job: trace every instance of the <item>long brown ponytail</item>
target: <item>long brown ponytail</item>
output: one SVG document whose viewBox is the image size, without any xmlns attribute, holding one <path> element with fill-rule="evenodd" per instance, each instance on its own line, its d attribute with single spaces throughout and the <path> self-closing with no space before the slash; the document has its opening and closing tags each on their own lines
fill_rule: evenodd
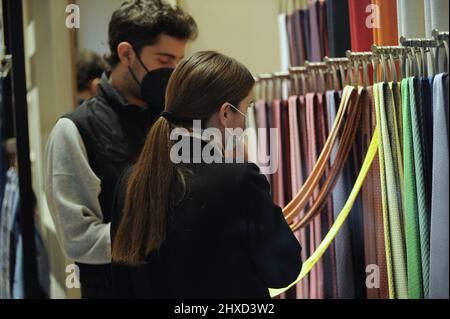
<svg viewBox="0 0 450 319">
<path fill-rule="evenodd" d="M 123 215 L 113 243 L 112 256 L 114 262 L 132 265 L 141 265 L 149 253 L 159 248 L 166 238 L 168 212 L 174 204 L 173 196 L 175 183 L 181 183 L 182 187 L 181 194 L 186 190 L 186 173 L 181 166 L 174 164 L 170 158 L 170 150 L 173 144 L 170 138 L 171 131 L 176 125 L 171 124 L 167 119 L 161 117 L 153 126 L 148 134 L 144 147 L 134 168 L 129 178 L 126 193 Z M 225 102 L 239 102 L 245 98 L 254 86 L 254 79 L 250 72 L 241 64 L 235 60 L 213 51 L 197 53 L 182 61 L 173 74 L 169 82 L 166 97 L 166 110 L 177 116 L 187 119 L 207 119 Z"/>
<path fill-rule="evenodd" d="M 176 172 L 176 168 L 169 157 L 171 144 L 170 137 L 171 124 L 161 116 L 154 125 L 148 134 L 146 142 L 134 169 L 129 177 L 126 194 L 124 213 L 115 237 L 112 254 L 114 262 L 138 265 L 143 262 L 143 257 L 153 250 L 159 248 L 166 235 L 166 213 L 169 203 L 170 181 L 174 179 Z"/>
</svg>

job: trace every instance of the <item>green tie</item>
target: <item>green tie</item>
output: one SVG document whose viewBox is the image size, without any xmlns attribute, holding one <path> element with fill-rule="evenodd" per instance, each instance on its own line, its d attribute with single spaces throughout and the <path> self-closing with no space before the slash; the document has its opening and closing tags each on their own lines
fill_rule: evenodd
<svg viewBox="0 0 450 319">
<path fill-rule="evenodd" d="M 423 154 L 422 145 L 421 120 L 418 115 L 419 115 L 418 105 L 421 97 L 418 91 L 418 79 L 411 78 L 409 84 L 410 95 L 411 99 L 410 103 L 411 109 L 412 136 L 414 152 L 415 178 L 417 195 L 417 201 L 419 225 L 420 245 L 421 249 L 422 271 L 423 288 L 424 298 L 428 298 L 429 294 L 429 267 L 430 245 L 429 220 L 428 217 L 430 214 L 427 210 L 427 205 L 424 174 L 424 170 L 422 158 Z"/>
<path fill-rule="evenodd" d="M 404 214 L 405 218 L 407 258 L 408 272 L 408 295 L 410 299 L 423 299 L 422 271 L 419 232 L 419 226 L 415 176 L 414 153 L 412 130 L 410 98 L 409 79 L 403 79 L 402 84 L 403 126 L 404 163 L 405 183 L 405 210 Z"/>
<path fill-rule="evenodd" d="M 394 104 L 392 91 L 388 84 L 380 83 L 375 85 L 374 91 L 377 121 L 380 127 L 380 147 L 381 149 L 380 156 L 382 183 L 384 189 L 382 199 L 386 211 L 385 218 L 387 218 L 385 232 L 389 234 L 389 239 L 386 244 L 391 250 L 391 258 L 393 281 L 395 292 L 391 293 L 391 297 L 402 299 L 408 298 L 407 287 L 406 254 L 405 252 L 404 231 L 402 220 L 402 210 L 401 185 L 399 175 L 399 161 L 398 142 L 398 132 L 394 132 L 397 125 L 392 124 L 396 121 Z M 387 109 L 391 111 L 392 119 L 388 118 L 388 114 Z M 388 123 L 392 123 L 391 128 L 391 136 Z"/>
</svg>

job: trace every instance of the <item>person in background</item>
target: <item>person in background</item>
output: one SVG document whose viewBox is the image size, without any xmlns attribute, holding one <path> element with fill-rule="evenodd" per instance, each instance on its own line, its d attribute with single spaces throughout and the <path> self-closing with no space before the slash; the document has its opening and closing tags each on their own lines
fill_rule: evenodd
<svg viewBox="0 0 450 319">
<path fill-rule="evenodd" d="M 112 297 L 111 280 L 111 266 L 110 216 L 114 188 L 122 170 L 135 161 L 140 152 L 148 130 L 164 108 L 164 100 L 167 83 L 174 68 L 184 56 L 187 43 L 195 38 L 198 32 L 195 21 L 178 7 L 174 7 L 157 0 L 135 0 L 126 2 L 113 13 L 109 26 L 109 45 L 111 53 L 107 59 L 110 70 L 102 75 L 96 96 L 84 103 L 74 111 L 60 118 L 49 136 L 45 153 L 45 189 L 48 206 L 56 225 L 58 238 L 65 254 L 79 266 L 82 298 L 108 298 Z"/>
<path fill-rule="evenodd" d="M 168 85 L 166 109 L 150 130 L 142 152 L 135 166 L 125 171 L 118 182 L 112 209 L 111 233 L 113 245 L 112 256 L 113 287 L 117 298 L 193 299 L 204 298 L 246 298 L 270 299 L 269 288 L 281 288 L 290 284 L 297 278 L 301 268 L 301 247 L 286 221 L 280 208 L 273 203 L 268 182 L 256 165 L 245 161 L 224 159 L 234 135 L 227 135 L 226 130 L 244 129 L 248 106 L 252 104 L 254 92 L 254 78 L 246 68 L 236 60 L 215 52 L 208 51 L 197 53 L 181 62 L 175 71 Z M 178 137 L 175 129 L 186 129 L 180 141 L 186 153 L 173 152 Z M 194 120 L 202 121 L 203 132 L 195 132 Z M 222 138 L 208 139 L 215 130 Z M 180 164 L 174 154 L 184 159 Z"/>
<path fill-rule="evenodd" d="M 108 67 L 105 60 L 97 54 L 91 51 L 83 50 L 78 55 L 76 67 L 77 87 L 77 93 L 78 105 L 80 105 L 85 101 L 90 99 L 95 96 L 96 96 L 98 87 L 101 79 L 102 74 L 106 71 Z"/>
</svg>

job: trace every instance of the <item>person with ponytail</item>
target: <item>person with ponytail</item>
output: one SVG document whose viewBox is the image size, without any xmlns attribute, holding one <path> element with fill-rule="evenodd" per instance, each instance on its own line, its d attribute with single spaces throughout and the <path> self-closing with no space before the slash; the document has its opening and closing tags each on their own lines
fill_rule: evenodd
<svg viewBox="0 0 450 319">
<path fill-rule="evenodd" d="M 284 218 L 281 209 L 274 204 L 271 197 L 269 184 L 256 165 L 248 162 L 214 161 L 204 160 L 205 148 L 212 143 L 214 151 L 225 157 L 228 140 L 226 132 L 231 129 L 244 129 L 247 109 L 252 103 L 255 83 L 253 77 L 246 67 L 234 59 L 213 51 L 198 52 L 182 60 L 173 73 L 167 86 L 165 110 L 149 131 L 142 151 L 135 165 L 124 172 L 117 185 L 112 210 L 111 234 L 112 238 L 112 270 L 114 291 L 118 298 L 190 299 L 197 298 L 270 298 L 268 289 L 285 287 L 297 278 L 301 267 L 301 247 Z M 183 161 L 174 160 L 174 147 L 187 136 L 173 138 L 177 129 L 188 131 L 189 151 L 182 155 Z M 195 134 L 195 121 L 200 121 L 202 130 L 214 129 L 221 136 L 221 140 L 213 141 L 203 138 L 204 134 Z M 196 142 L 201 145 L 200 150 L 193 146 Z"/>
</svg>

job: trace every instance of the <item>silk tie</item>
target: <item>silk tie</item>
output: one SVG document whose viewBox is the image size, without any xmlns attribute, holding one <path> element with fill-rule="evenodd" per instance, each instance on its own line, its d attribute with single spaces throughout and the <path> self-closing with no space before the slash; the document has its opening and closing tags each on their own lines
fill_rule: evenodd
<svg viewBox="0 0 450 319">
<path fill-rule="evenodd" d="M 365 266 L 372 265 L 376 265 L 380 266 L 377 261 L 377 248 L 376 244 L 377 238 L 374 203 L 373 167 L 373 165 L 368 174 L 362 190 L 363 213 L 364 225 L 364 242 L 365 262 Z M 372 119 L 371 119 L 373 103 L 372 104 L 373 96 L 373 87 L 368 87 L 368 96 L 367 103 L 363 104 L 362 134 L 361 139 L 362 141 L 360 150 L 361 154 L 366 154 L 368 146 L 372 137 Z M 367 299 L 380 299 L 378 288 L 372 286 L 367 286 Z M 384 271 L 380 268 L 380 274 Z"/>
<path fill-rule="evenodd" d="M 323 291 L 322 298 L 327 299 L 335 299 L 337 294 L 336 277 L 336 267 L 335 250 L 333 246 L 331 246 L 324 255 L 323 260 L 324 274 L 323 283 Z M 322 150 L 325 145 L 329 133 L 328 129 L 327 120 L 326 97 L 324 94 L 318 93 L 317 103 L 315 108 L 316 110 L 316 117 L 318 120 L 319 134 L 318 145 L 318 149 Z M 333 212 L 332 197 L 328 196 L 324 205 L 321 216 L 322 218 L 321 223 L 322 225 L 320 242 L 323 238 L 323 234 L 326 234 L 333 224 Z M 329 175 L 330 169 L 329 164 L 325 171 L 325 175 Z M 324 177 L 323 182 L 326 181 Z"/>
<path fill-rule="evenodd" d="M 311 61 L 317 61 L 315 62 L 321 61 L 323 56 L 321 50 L 321 46 L 320 41 L 321 41 L 319 25 L 319 12 L 318 1 L 310 1 L 308 8 L 309 14 L 310 33 L 311 35 L 310 39 L 311 43 Z"/>
<path fill-rule="evenodd" d="M 295 96 L 289 98 L 289 119 L 290 139 L 289 139 L 291 151 L 290 158 L 292 171 L 291 172 L 292 192 L 297 194 L 303 182 L 303 176 L 301 166 L 302 160 L 300 148 L 300 134 L 298 126 L 298 105 L 299 99 Z M 296 288 L 296 295 L 297 299 L 305 299 L 307 295 L 306 291 L 307 287 L 305 282 L 301 281 Z M 306 242 L 306 232 L 304 228 L 295 233 L 297 238 L 303 246 Z M 302 261 L 306 260 L 306 250 L 302 249 Z"/>
<path fill-rule="evenodd" d="M 315 111 L 315 101 L 317 97 L 315 93 L 308 93 L 306 96 L 306 107 L 309 144 L 309 167 L 314 167 L 317 159 L 317 133 L 318 129 L 316 124 Z M 322 297 L 323 277 L 323 261 L 320 259 L 310 273 L 311 282 L 310 299 L 319 299 Z M 321 241 L 321 218 L 319 214 L 311 224 L 310 231 L 310 250 L 315 251 Z M 316 188 L 310 201 L 311 205 L 318 195 L 318 190 Z"/>
<path fill-rule="evenodd" d="M 272 102 L 272 107 L 273 127 L 277 129 L 278 133 L 274 136 L 270 135 L 271 152 L 276 152 L 278 167 L 273 176 L 274 201 L 278 206 L 283 207 L 285 203 L 284 201 L 283 172 L 283 156 L 281 122 L 281 100 L 276 100 Z"/>
<path fill-rule="evenodd" d="M 336 263 L 337 289 L 337 297 L 340 299 L 355 299 L 355 283 L 352 250 L 349 220 L 342 227 L 334 242 Z M 352 185 L 349 185 L 348 168 L 348 165 L 343 171 L 337 182 L 332 195 L 333 197 L 333 207 L 334 219 L 338 218 L 338 214 L 342 209 L 350 193 Z M 335 121 L 336 117 L 336 105 L 340 105 L 340 97 L 338 92 L 332 91 L 328 91 L 327 94 L 328 116 L 328 126 L 331 127 Z M 331 164 L 336 158 L 339 141 L 334 147 L 330 158 Z"/>
<path fill-rule="evenodd" d="M 290 139 L 291 141 L 290 133 L 290 129 L 289 112 L 288 101 L 283 100 L 280 105 L 281 124 L 282 140 L 282 146 L 283 170 L 282 174 L 283 180 L 284 204 L 292 200 L 292 169 L 291 154 L 291 150 Z"/>
<path fill-rule="evenodd" d="M 338 57 L 345 56 L 347 50 L 351 49 L 350 38 L 349 13 L 348 5 L 348 1 L 334 0 L 327 0 L 327 20 L 329 41 L 330 55 L 332 57 Z"/>
<path fill-rule="evenodd" d="M 423 156 L 422 141 L 423 139 L 421 123 L 423 119 L 419 110 L 421 101 L 420 86 L 419 79 L 411 78 L 409 87 L 411 99 L 410 103 L 411 109 L 411 116 L 413 143 L 414 155 L 415 177 L 417 197 L 417 202 L 419 221 L 419 230 L 421 251 L 422 269 L 422 279 L 423 283 L 424 297 L 428 297 L 429 282 L 428 284 L 429 272 L 429 219 L 430 213 L 428 209 L 428 205 L 426 195 Z"/>
<path fill-rule="evenodd" d="M 307 176 L 309 175 L 310 169 L 308 161 L 310 157 L 308 143 L 309 139 L 307 127 L 306 108 L 306 101 L 304 96 L 300 96 L 298 100 L 297 110 L 298 118 L 298 125 L 300 132 L 300 144 L 301 156 L 302 160 L 301 165 L 302 174 L 304 178 L 301 185 L 303 186 Z M 309 226 L 304 229 L 305 239 L 303 243 L 302 256 L 303 260 L 312 253 L 310 250 L 310 235 L 311 229 Z M 304 288 L 304 297 L 308 299 L 310 298 L 310 282 L 309 277 L 305 277 L 302 281 Z M 304 216 L 304 212 L 299 215 Z"/>
<path fill-rule="evenodd" d="M 431 224 L 430 267 L 430 293 L 429 297 L 435 299 L 449 299 L 449 195 L 448 197 L 449 183 L 449 112 L 448 91 L 449 93 L 448 74 L 440 74 L 435 77 L 433 85 L 433 109 L 434 107 L 433 148 L 432 201 Z"/>
<path fill-rule="evenodd" d="M 398 140 L 399 140 L 395 110 L 393 93 L 390 84 L 382 84 L 380 87 L 380 116 L 383 129 L 383 145 L 385 149 L 386 173 L 388 194 L 389 212 L 391 235 L 391 241 L 393 249 L 393 260 L 395 284 L 397 299 L 408 299 L 407 286 L 407 278 L 404 224 L 403 219 L 403 201 L 402 194 L 403 178 L 399 177 L 403 175 L 403 169 L 401 161 L 401 153 Z"/>
<path fill-rule="evenodd" d="M 410 299 L 419 299 L 423 298 L 422 270 L 420 244 L 418 212 L 415 177 L 414 152 L 412 131 L 410 99 L 409 79 L 403 79 L 402 84 L 403 123 L 404 132 L 404 156 L 405 190 L 405 220 L 406 240 L 408 272 L 408 295 Z"/>
<path fill-rule="evenodd" d="M 385 86 L 384 90 L 386 98 L 385 113 L 386 113 L 388 129 L 391 145 L 395 178 L 397 186 L 397 200 L 399 204 L 400 216 L 403 216 L 404 208 L 404 202 L 403 198 L 404 190 L 404 179 L 403 156 L 403 152 L 401 147 L 402 143 L 400 143 L 400 131 L 397 113 L 399 102 L 399 87 L 397 83 L 390 83 L 389 87 Z"/>
<path fill-rule="evenodd" d="M 292 198 L 292 167 L 293 163 L 291 160 L 291 144 L 289 112 L 289 101 L 282 100 L 280 104 L 281 134 L 282 132 L 282 152 L 283 166 L 282 177 L 283 181 L 284 203 L 289 202 Z M 292 289 L 286 293 L 286 299 L 296 299 L 296 289 Z"/>
<path fill-rule="evenodd" d="M 371 237 L 373 233 L 375 238 L 367 239 L 369 246 L 369 242 L 375 240 L 376 256 L 376 262 L 375 264 L 379 266 L 380 274 L 380 281 L 379 298 L 384 299 L 389 299 L 389 285 L 387 265 L 384 224 L 382 201 L 382 195 L 380 173 L 380 165 L 378 155 L 374 160 L 368 176 L 368 180 L 366 181 L 368 194 L 367 197 L 372 198 L 372 207 L 367 207 L 364 212 L 364 216 L 373 214 L 375 231 L 368 230 L 365 234 L 366 237 Z M 377 123 L 373 87 L 368 87 L 370 110 L 367 115 L 369 123 L 365 124 L 370 127 L 365 129 L 369 138 L 372 138 L 371 133 L 377 126 Z M 369 145 L 370 139 L 368 139 L 366 145 Z M 372 248 L 368 247 L 369 251 Z M 369 222 L 366 218 L 365 221 Z"/>
<path fill-rule="evenodd" d="M 404 250 L 403 233 L 403 227 L 401 219 L 400 203 L 398 201 L 398 194 L 399 188 L 395 178 L 394 162 L 392 152 L 385 109 L 386 99 L 390 98 L 386 94 L 387 84 L 379 83 L 374 85 L 374 95 L 376 110 L 376 115 L 380 130 L 380 143 L 379 147 L 380 169 L 383 207 L 385 223 L 386 251 L 388 262 L 388 271 L 390 286 L 390 297 L 403 299 L 407 298 L 407 287 L 406 258 Z"/>
</svg>

